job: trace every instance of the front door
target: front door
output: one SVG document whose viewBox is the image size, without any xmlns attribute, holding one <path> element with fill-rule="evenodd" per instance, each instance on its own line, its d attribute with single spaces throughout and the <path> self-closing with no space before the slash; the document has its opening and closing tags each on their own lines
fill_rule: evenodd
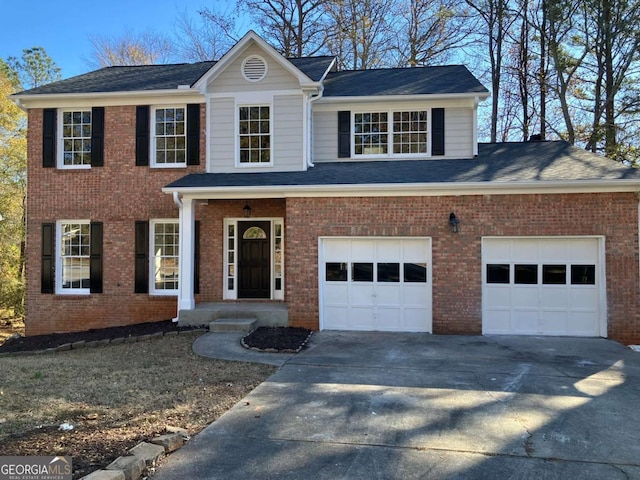
<svg viewBox="0 0 640 480">
<path fill-rule="evenodd" d="M 249 221 L 247 222 L 238 222 L 238 241 L 239 245 L 238 272 L 238 298 L 270 298 L 271 296 L 270 233 L 270 221 Z"/>
</svg>

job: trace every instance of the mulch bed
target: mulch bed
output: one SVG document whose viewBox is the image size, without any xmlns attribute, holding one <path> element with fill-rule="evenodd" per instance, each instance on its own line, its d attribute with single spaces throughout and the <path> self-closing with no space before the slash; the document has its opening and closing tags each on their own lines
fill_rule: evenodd
<svg viewBox="0 0 640 480">
<path fill-rule="evenodd" d="M 258 327 L 247 335 L 242 338 L 241 342 L 244 347 L 257 350 L 271 352 L 285 352 L 296 353 L 306 346 L 306 344 L 312 333 L 312 331 L 308 329 L 296 327 Z"/>
<path fill-rule="evenodd" d="M 39 351 L 57 347 L 63 345 L 84 340 L 88 342 L 93 341 L 130 337 L 158 333 L 165 333 L 175 331 L 183 331 L 192 330 L 192 327 L 179 327 L 177 323 L 170 320 L 165 321 L 151 322 L 119 327 L 112 327 L 101 329 L 94 329 L 80 332 L 62 333 L 14 338 L 9 338 L 4 344 L 0 345 L 0 353 Z"/>
</svg>

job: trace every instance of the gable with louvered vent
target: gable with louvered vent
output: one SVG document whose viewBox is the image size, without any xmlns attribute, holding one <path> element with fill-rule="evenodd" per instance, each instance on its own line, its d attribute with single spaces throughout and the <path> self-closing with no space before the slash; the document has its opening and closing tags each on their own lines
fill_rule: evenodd
<svg viewBox="0 0 640 480">
<path fill-rule="evenodd" d="M 267 64 L 265 60 L 261 56 L 253 55 L 246 58 L 242 64 L 242 74 L 244 78 L 248 81 L 253 82 L 258 82 L 262 80 L 266 75 L 267 71 Z"/>
</svg>

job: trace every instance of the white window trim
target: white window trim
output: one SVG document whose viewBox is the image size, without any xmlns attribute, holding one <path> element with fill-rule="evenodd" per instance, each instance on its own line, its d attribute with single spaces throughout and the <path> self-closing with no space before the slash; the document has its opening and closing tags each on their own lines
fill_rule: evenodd
<svg viewBox="0 0 640 480">
<path fill-rule="evenodd" d="M 81 106 L 83 107 L 79 107 L 58 109 L 56 123 L 57 121 L 56 139 L 57 169 L 82 170 L 91 169 L 91 164 L 85 165 L 64 165 L 64 148 L 63 125 L 63 114 L 66 112 L 88 111 L 92 113 L 92 107 Z M 93 116 L 92 114 L 91 122 L 91 126 L 93 130 Z"/>
<path fill-rule="evenodd" d="M 155 225 L 159 224 L 172 223 L 179 227 L 180 223 L 179 219 L 173 218 L 162 218 L 158 219 L 151 219 L 149 222 L 149 295 L 156 296 L 178 296 L 179 290 L 179 283 L 180 279 L 178 275 L 178 286 L 174 289 L 156 289 L 155 286 L 155 237 Z M 179 252 L 177 256 L 180 262 Z M 180 242 L 181 237 L 179 236 L 178 242 Z"/>
<path fill-rule="evenodd" d="M 284 218 L 280 217 L 272 218 L 250 218 L 224 218 L 224 231 L 223 284 L 223 300 L 237 300 L 238 274 L 238 223 L 249 221 L 266 221 L 270 222 L 270 240 L 271 276 L 271 300 L 284 300 L 285 282 L 285 259 L 286 255 L 285 236 Z M 276 225 L 280 225 L 282 233 L 281 238 L 281 248 L 282 252 L 281 259 L 281 290 L 275 290 L 275 231 Z M 234 263 L 228 262 L 229 254 L 229 241 L 228 230 L 230 225 L 234 225 Z M 228 281 L 230 277 L 228 273 L 230 266 L 233 266 L 234 276 L 234 284 L 233 289 L 228 289 Z"/>
<path fill-rule="evenodd" d="M 244 102 L 240 103 L 236 102 L 235 107 L 234 121 L 235 123 L 234 129 L 235 145 L 235 167 L 243 169 L 248 168 L 268 168 L 274 166 L 274 116 L 273 101 L 265 102 Z M 260 163 L 240 163 L 240 147 L 239 118 L 239 109 L 242 107 L 269 107 L 269 125 L 270 147 L 270 162 Z"/>
<path fill-rule="evenodd" d="M 432 107 L 403 107 L 388 109 L 381 108 L 375 109 L 355 109 L 351 111 L 351 120 L 350 145 L 351 159 L 412 158 L 419 158 L 432 157 L 432 142 L 431 138 L 432 118 Z M 393 126 L 393 114 L 400 112 L 413 112 L 416 111 L 427 111 L 427 128 L 426 132 L 427 138 L 427 152 L 425 153 L 393 154 L 393 137 L 394 133 Z M 387 154 L 355 154 L 355 114 L 365 114 L 368 113 L 387 113 Z"/>
<path fill-rule="evenodd" d="M 55 252 L 56 250 L 55 265 L 55 293 L 59 295 L 90 295 L 90 288 L 62 288 L 63 282 L 63 272 L 62 237 L 62 224 L 83 224 L 90 225 L 90 220 L 82 219 L 71 219 L 69 220 L 58 220 L 56 223 Z"/>
<path fill-rule="evenodd" d="M 150 167 L 159 169 L 168 168 L 187 168 L 187 163 L 186 159 L 187 155 L 187 130 L 188 132 L 187 108 L 187 104 L 173 104 L 169 105 L 155 105 L 150 108 L 150 136 L 149 134 L 150 142 L 150 155 L 151 159 L 150 163 Z M 184 117 L 185 131 L 184 135 L 185 139 L 185 161 L 182 163 L 157 163 L 156 160 L 156 120 L 155 121 L 156 114 L 156 110 L 161 109 L 168 109 L 171 108 L 180 108 L 184 109 Z"/>
</svg>

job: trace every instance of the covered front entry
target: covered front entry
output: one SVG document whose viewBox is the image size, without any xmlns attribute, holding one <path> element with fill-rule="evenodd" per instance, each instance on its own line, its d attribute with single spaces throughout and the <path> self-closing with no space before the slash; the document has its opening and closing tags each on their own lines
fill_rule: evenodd
<svg viewBox="0 0 640 480">
<path fill-rule="evenodd" d="M 483 334 L 493 334 L 594 336 L 606 336 L 606 311 L 604 263 L 604 239 L 597 237 L 556 237 L 536 238 L 517 237 L 513 238 L 484 238 L 482 244 L 483 274 Z"/>
<path fill-rule="evenodd" d="M 319 258 L 320 308 L 320 329 L 413 332 L 431 332 L 432 317 L 431 260 L 431 240 L 427 238 L 388 237 L 384 238 L 352 237 L 348 238 L 324 238 L 320 240 Z"/>
<path fill-rule="evenodd" d="M 270 298 L 271 294 L 271 265 L 270 237 L 271 223 L 266 221 L 244 221 L 238 223 L 238 242 L 239 246 L 238 265 L 238 298 L 253 298 L 257 299 Z"/>
<path fill-rule="evenodd" d="M 236 219 L 230 218 L 225 220 L 224 243 L 224 285 L 223 296 L 224 300 L 247 299 L 261 299 L 284 300 L 284 251 L 283 218 L 276 218 Z"/>
</svg>

